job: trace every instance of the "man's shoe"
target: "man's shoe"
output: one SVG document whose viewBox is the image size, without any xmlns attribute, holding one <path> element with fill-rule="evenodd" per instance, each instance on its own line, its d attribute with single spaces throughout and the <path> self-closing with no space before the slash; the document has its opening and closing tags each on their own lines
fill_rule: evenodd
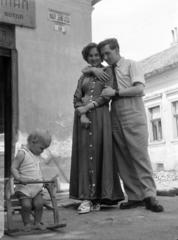
<svg viewBox="0 0 178 240">
<path fill-rule="evenodd" d="M 139 206 L 145 206 L 145 203 L 143 201 L 129 200 L 128 202 L 122 203 L 120 205 L 120 209 L 124 210 L 125 209 L 130 209 L 135 208 Z"/>
<path fill-rule="evenodd" d="M 155 197 L 148 197 L 144 199 L 145 205 L 146 205 L 146 209 L 147 209 L 154 212 L 160 212 L 164 211 L 164 210 L 163 206 L 159 204 L 159 203 L 156 199 Z"/>
</svg>

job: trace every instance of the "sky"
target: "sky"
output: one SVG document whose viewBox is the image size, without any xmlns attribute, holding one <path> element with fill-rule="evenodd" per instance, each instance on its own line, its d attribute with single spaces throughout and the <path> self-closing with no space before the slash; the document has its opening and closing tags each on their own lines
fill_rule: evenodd
<svg viewBox="0 0 178 240">
<path fill-rule="evenodd" d="M 164 50 L 170 47 L 171 42 L 173 42 L 173 39 L 171 31 L 178 27 L 178 0 L 102 0 L 95 5 L 92 14 L 92 41 L 97 43 L 107 38 L 117 38 L 120 46 L 120 50 L 121 56 L 129 59 L 133 59 L 137 61 L 144 59 L 148 57 Z"/>
</svg>

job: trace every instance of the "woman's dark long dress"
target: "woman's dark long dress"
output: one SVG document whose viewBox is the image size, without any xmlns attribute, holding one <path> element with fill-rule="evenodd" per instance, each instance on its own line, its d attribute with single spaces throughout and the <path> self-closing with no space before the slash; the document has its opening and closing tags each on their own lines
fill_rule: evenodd
<svg viewBox="0 0 178 240">
<path fill-rule="evenodd" d="M 93 75 L 87 76 L 82 75 L 78 82 L 78 85 L 74 95 L 74 107 L 84 106 L 93 101 L 96 101 L 100 106 L 89 111 L 86 116 L 91 120 L 90 127 L 86 129 L 81 126 L 80 117 L 75 113 L 74 119 L 72 152 L 71 165 L 70 188 L 70 198 L 82 200 L 98 201 L 103 204 L 117 204 L 117 202 L 124 199 L 124 195 L 121 188 L 116 164 L 113 159 L 112 150 L 112 136 L 110 114 L 108 105 L 109 99 L 100 96 L 101 92 L 105 85 L 109 86 L 113 86 L 113 77 L 111 68 L 107 68 L 106 72 L 111 76 L 109 81 L 105 83 L 98 80 Z"/>
</svg>

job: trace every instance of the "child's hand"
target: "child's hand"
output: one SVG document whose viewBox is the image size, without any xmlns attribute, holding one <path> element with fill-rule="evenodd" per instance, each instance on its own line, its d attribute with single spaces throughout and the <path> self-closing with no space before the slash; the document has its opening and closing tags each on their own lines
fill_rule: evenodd
<svg viewBox="0 0 178 240">
<path fill-rule="evenodd" d="M 20 178 L 19 180 L 21 184 L 25 185 L 33 180 L 30 179 L 21 177 Z"/>
<path fill-rule="evenodd" d="M 83 107 L 78 107 L 76 110 L 76 111 L 78 115 L 78 116 L 82 116 L 81 115 L 86 113 L 88 110 L 85 106 Z"/>
<path fill-rule="evenodd" d="M 90 120 L 87 118 L 85 114 L 83 114 L 82 116 L 81 114 L 80 122 L 81 120 L 81 124 L 83 128 L 88 128 L 90 124 Z"/>
</svg>

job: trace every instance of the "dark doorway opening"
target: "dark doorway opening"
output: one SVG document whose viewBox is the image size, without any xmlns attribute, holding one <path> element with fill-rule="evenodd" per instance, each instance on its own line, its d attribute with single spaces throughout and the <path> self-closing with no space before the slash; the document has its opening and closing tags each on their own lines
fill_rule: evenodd
<svg viewBox="0 0 178 240">
<path fill-rule="evenodd" d="M 11 50 L 0 48 L 0 135 L 1 147 L 2 145 L 2 141 L 4 141 L 4 177 L 10 177 L 11 173 L 10 172 L 11 161 L 12 147 L 12 96 L 11 69 Z"/>
</svg>

